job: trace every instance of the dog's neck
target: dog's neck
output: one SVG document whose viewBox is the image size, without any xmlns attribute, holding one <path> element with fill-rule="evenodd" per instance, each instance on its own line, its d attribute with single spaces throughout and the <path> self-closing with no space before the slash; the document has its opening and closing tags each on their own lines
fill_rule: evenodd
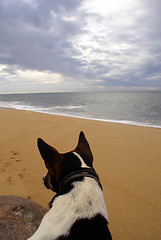
<svg viewBox="0 0 161 240">
<path fill-rule="evenodd" d="M 102 186 L 100 182 L 99 177 L 95 171 L 94 169 L 90 168 L 81 168 L 81 169 L 74 171 L 65 176 L 60 182 L 58 188 L 58 194 L 60 194 L 62 189 L 66 185 L 76 180 L 81 177 L 89 177 L 95 179 L 97 181 L 101 188 L 102 190 Z"/>
<path fill-rule="evenodd" d="M 71 186 L 71 185 L 73 182 L 82 180 L 82 178 L 87 177 L 97 180 L 96 181 L 102 190 L 103 189 L 100 181 L 99 177 L 93 168 L 82 168 L 78 170 L 76 170 L 68 174 L 59 182 L 57 194 L 55 195 L 49 203 L 49 206 L 51 209 L 54 199 L 60 195 L 64 194 L 64 190 L 67 187 Z"/>
</svg>

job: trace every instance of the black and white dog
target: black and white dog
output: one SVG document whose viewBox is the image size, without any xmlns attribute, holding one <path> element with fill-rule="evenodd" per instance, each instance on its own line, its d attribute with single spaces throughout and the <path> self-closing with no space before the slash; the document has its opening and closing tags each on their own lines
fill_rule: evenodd
<svg viewBox="0 0 161 240">
<path fill-rule="evenodd" d="M 81 132 L 79 138 L 78 144 L 75 150 L 64 154 L 61 154 L 54 148 L 45 143 L 42 139 L 38 138 L 38 148 L 48 170 L 47 174 L 43 178 L 46 187 L 57 193 L 50 203 L 50 209 L 43 219 L 38 229 L 33 236 L 28 239 L 33 240 L 111 240 L 112 238 L 108 226 L 108 216 L 103 196 L 102 187 L 98 176 L 93 167 L 93 157 L 88 143 L 83 132 Z"/>
</svg>

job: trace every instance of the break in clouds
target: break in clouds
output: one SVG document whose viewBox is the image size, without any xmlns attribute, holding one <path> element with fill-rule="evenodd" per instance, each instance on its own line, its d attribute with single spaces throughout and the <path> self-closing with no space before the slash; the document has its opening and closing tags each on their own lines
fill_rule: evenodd
<svg viewBox="0 0 161 240">
<path fill-rule="evenodd" d="M 71 0 L 69 1 L 63 0 L 0 0 L 0 7 L 0 92 L 19 92 L 52 91 L 106 90 L 117 89 L 161 89 L 161 30 L 160 26 L 161 18 L 160 12 L 161 8 L 161 1 L 157 0 L 122 0 L 120 6 L 116 0 L 111 1 L 107 0 Z"/>
</svg>

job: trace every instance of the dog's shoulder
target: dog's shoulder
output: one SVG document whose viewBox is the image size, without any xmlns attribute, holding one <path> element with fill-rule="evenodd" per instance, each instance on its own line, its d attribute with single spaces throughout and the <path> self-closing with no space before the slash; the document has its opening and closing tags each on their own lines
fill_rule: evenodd
<svg viewBox="0 0 161 240">
<path fill-rule="evenodd" d="M 98 214 L 97 215 L 93 217 L 90 219 L 80 219 L 75 222 L 71 228 L 69 234 L 65 236 L 65 235 L 58 238 L 57 240 L 90 240 L 88 239 L 97 240 L 112 240 L 111 235 L 107 225 L 108 223 L 107 221 L 102 215 Z"/>
<path fill-rule="evenodd" d="M 72 190 L 66 194 L 55 197 L 53 202 L 52 207 L 43 219 L 42 226 L 48 227 L 48 235 L 55 237 L 52 239 L 66 239 L 99 239 L 98 235 L 101 239 L 105 239 L 101 236 L 105 235 L 107 240 L 108 227 L 107 229 L 108 217 L 106 207 L 104 202 L 102 190 L 98 184 L 94 179 L 88 178 L 85 177 L 83 181 L 79 182 L 74 182 L 73 185 L 74 186 Z M 83 238 L 79 238 L 80 235 Z M 88 238 L 85 236 L 89 236 Z"/>
</svg>

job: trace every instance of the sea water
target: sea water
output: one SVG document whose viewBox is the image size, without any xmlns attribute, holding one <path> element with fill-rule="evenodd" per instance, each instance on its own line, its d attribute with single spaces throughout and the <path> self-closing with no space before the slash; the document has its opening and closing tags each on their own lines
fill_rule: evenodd
<svg viewBox="0 0 161 240">
<path fill-rule="evenodd" d="M 161 128 L 161 92 L 156 92 L 153 91 L 149 92 L 99 92 L 67 93 L 43 93 L 21 94 L 0 94 L 0 107 L 39 112 L 50 114 L 69 116 L 102 121 L 123 123 L 128 124 Z"/>
</svg>

